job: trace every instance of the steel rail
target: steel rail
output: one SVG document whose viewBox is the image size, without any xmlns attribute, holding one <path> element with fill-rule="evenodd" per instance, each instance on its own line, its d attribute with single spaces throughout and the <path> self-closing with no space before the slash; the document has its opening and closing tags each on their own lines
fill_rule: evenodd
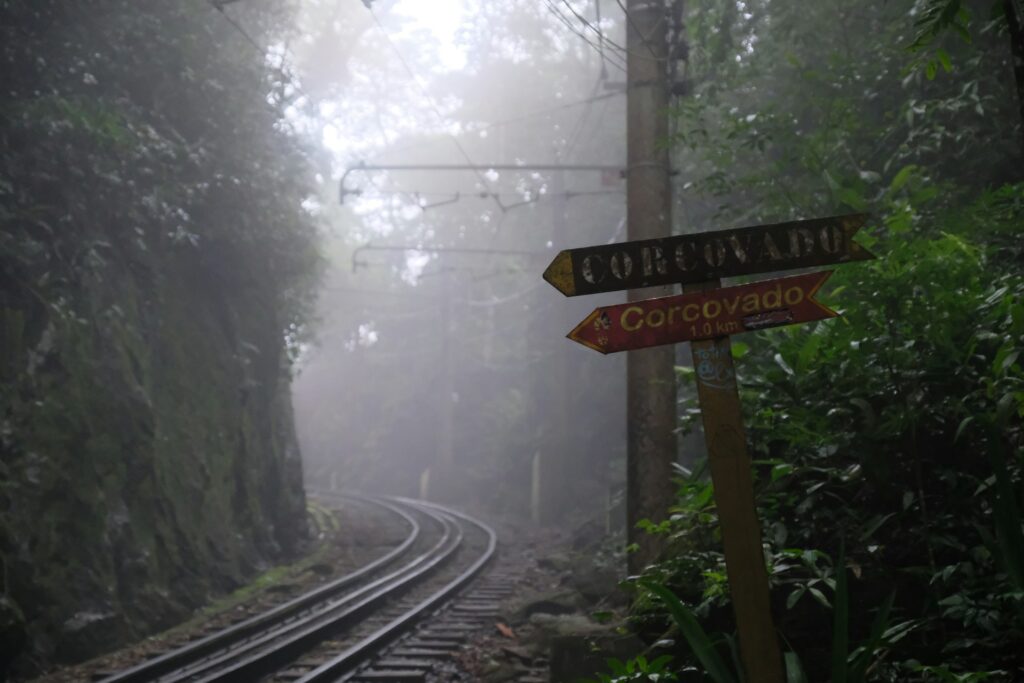
<svg viewBox="0 0 1024 683">
<path fill-rule="evenodd" d="M 419 539 L 421 532 L 420 524 L 410 515 L 398 507 L 388 502 L 349 494 L 336 497 L 354 499 L 380 506 L 398 515 L 410 526 L 410 532 L 401 544 L 381 557 L 354 571 L 267 611 L 146 661 L 134 667 L 121 671 L 102 679 L 99 683 L 139 683 L 161 678 L 230 647 L 297 616 L 304 611 L 330 598 L 336 593 L 397 558 Z"/>
<path fill-rule="evenodd" d="M 222 657 L 202 662 L 199 667 L 184 671 L 172 678 L 165 679 L 169 683 L 191 681 L 198 683 L 228 682 L 249 683 L 288 664 L 341 628 L 357 623 L 381 603 L 402 593 L 454 554 L 462 544 L 463 530 L 444 512 L 429 510 L 419 502 L 402 500 L 402 504 L 416 508 L 442 522 L 443 536 L 434 546 L 401 569 L 377 580 L 331 605 L 320 613 L 305 617 L 282 629 L 268 633 L 242 645 Z M 238 658 L 239 652 L 250 652 L 232 664 L 230 660 Z"/>
<path fill-rule="evenodd" d="M 428 611 L 437 607 L 451 597 L 473 579 L 494 556 L 497 543 L 496 533 L 487 525 L 466 515 L 435 504 L 401 498 L 393 498 L 403 503 L 432 508 L 470 523 L 483 531 L 488 539 L 487 548 L 469 567 L 440 589 L 400 616 L 330 660 L 298 679 L 295 683 L 319 683 L 348 681 L 357 674 L 359 668 L 385 647 L 410 630 Z"/>
</svg>

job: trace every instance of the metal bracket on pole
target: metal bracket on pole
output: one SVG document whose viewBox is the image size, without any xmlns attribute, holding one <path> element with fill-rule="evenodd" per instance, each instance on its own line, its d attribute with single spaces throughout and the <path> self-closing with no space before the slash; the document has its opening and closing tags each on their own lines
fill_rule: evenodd
<svg viewBox="0 0 1024 683">
<path fill-rule="evenodd" d="M 460 192 L 455 192 L 453 197 L 432 203 L 428 204 L 424 203 L 419 203 L 419 208 L 424 212 L 429 209 L 455 203 L 459 201 L 461 197 Z M 420 198 L 417 194 L 418 201 Z"/>
<path fill-rule="evenodd" d="M 365 261 L 357 261 L 357 256 L 359 252 L 366 249 L 371 248 L 371 244 L 367 242 L 367 244 L 356 248 L 353 252 L 351 257 L 352 263 L 352 272 L 355 273 L 360 265 L 365 267 L 369 267 L 369 263 Z"/>
<path fill-rule="evenodd" d="M 365 169 L 365 162 L 361 161 L 351 166 L 347 167 L 340 180 L 339 197 L 339 201 L 342 206 L 345 202 L 345 197 L 348 195 L 354 195 L 358 196 L 362 194 L 362 190 L 356 189 L 348 190 L 345 184 L 348 176 L 352 171 Z"/>
</svg>

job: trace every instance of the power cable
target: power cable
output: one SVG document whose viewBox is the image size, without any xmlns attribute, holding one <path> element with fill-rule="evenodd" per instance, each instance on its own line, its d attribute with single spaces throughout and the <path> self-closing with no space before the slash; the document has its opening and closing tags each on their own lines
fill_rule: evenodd
<svg viewBox="0 0 1024 683">
<path fill-rule="evenodd" d="M 557 193 L 549 193 L 537 194 L 526 199 L 520 194 L 495 192 L 483 192 L 479 191 L 467 192 L 442 192 L 375 189 L 376 195 L 407 196 L 413 199 L 420 197 L 443 197 L 455 199 L 454 195 L 458 195 L 458 200 L 473 198 L 486 199 L 493 198 L 496 194 L 498 198 L 521 199 L 525 201 L 534 202 L 548 199 L 561 198 L 571 199 L 578 197 L 606 195 L 618 195 L 625 194 L 623 190 L 604 190 L 568 191 Z M 435 205 L 430 205 L 422 208 L 431 208 Z"/>
<path fill-rule="evenodd" d="M 243 37 L 248 43 L 263 55 L 267 54 L 263 47 L 257 43 L 253 37 L 235 20 L 228 14 L 224 8 L 225 3 L 214 0 L 209 0 L 209 4 L 227 20 Z"/>
<path fill-rule="evenodd" d="M 597 51 L 599 55 L 605 54 L 601 45 L 596 44 L 586 35 L 577 30 L 569 19 L 563 15 L 553 3 L 552 0 L 544 0 L 549 11 L 557 18 L 558 18 L 567 29 Z M 608 57 L 607 61 L 625 74 L 626 66 L 621 57 L 618 53 L 611 53 L 615 55 L 615 59 Z"/>
<path fill-rule="evenodd" d="M 608 111 L 608 103 L 607 101 L 602 104 L 599 112 L 593 122 L 593 125 L 595 128 L 601 124 L 604 120 Z M 583 132 L 581 129 L 581 137 Z"/>
<path fill-rule="evenodd" d="M 465 299 L 459 298 L 458 301 L 470 307 L 492 307 L 497 306 L 517 300 L 541 287 L 539 282 L 531 285 L 524 289 L 504 297 L 497 297 L 487 300 L 477 300 L 466 298 Z"/>
<path fill-rule="evenodd" d="M 605 62 L 612 65 L 620 71 L 626 74 L 627 68 L 625 58 L 617 51 L 606 53 L 602 44 L 595 43 L 585 34 L 576 29 L 570 20 L 561 13 L 551 0 L 544 0 L 548 9 L 568 30 L 598 52 L 599 55 L 603 57 Z"/>
<path fill-rule="evenodd" d="M 489 123 L 479 127 L 467 126 L 466 132 L 477 133 L 490 130 L 494 128 L 506 126 L 560 111 L 600 101 L 604 101 L 614 97 L 624 95 L 625 91 L 614 91 L 548 108 L 538 110 L 518 116 Z M 392 154 L 435 143 L 435 140 L 420 140 L 397 147 L 383 150 L 369 157 L 369 159 L 379 158 L 382 154 Z"/>
<path fill-rule="evenodd" d="M 267 57 L 268 51 L 255 40 L 252 36 L 241 24 L 228 14 L 224 6 L 236 0 L 208 0 L 208 4 L 220 14 L 245 40 L 252 47 L 263 57 Z M 282 78 L 303 98 L 308 102 L 312 102 L 313 100 L 285 68 L 283 57 L 281 63 L 276 69 Z"/>
<path fill-rule="evenodd" d="M 606 65 L 606 57 L 603 50 L 604 37 L 603 30 L 598 37 L 599 46 L 601 49 L 601 64 L 602 66 L 600 76 L 602 80 L 606 80 L 608 76 Z M 601 22 L 600 0 L 594 0 L 595 10 L 595 19 L 598 26 L 600 26 Z"/>
<path fill-rule="evenodd" d="M 327 292 L 365 295 L 384 296 L 400 296 L 405 297 L 409 296 L 408 292 L 387 290 L 377 290 L 363 289 L 344 287 L 338 287 L 326 286 L 320 288 L 320 291 Z"/>
<path fill-rule="evenodd" d="M 367 5 L 371 16 L 375 24 L 414 83 L 424 97 L 442 125 L 445 123 L 446 119 L 425 88 L 420 82 L 412 68 L 398 49 L 397 45 L 393 42 L 371 6 Z M 474 165 L 474 163 L 458 139 L 453 134 L 447 133 L 450 138 L 468 165 Z M 485 188 L 490 188 L 490 183 L 481 171 L 473 169 L 476 175 Z M 495 202 L 502 211 L 506 209 L 496 197 Z"/>
<path fill-rule="evenodd" d="M 566 0 L 561 1 L 582 24 L 596 34 L 601 44 L 606 43 L 614 49 L 617 56 L 622 58 L 633 57 L 655 61 L 668 61 L 667 57 L 659 57 L 654 53 L 654 49 L 647 43 L 647 37 L 637 31 L 651 56 L 636 53 L 608 38 L 600 28 L 594 26 L 584 15 L 579 12 Z M 571 28 L 571 22 L 558 8 L 553 6 L 553 0 L 545 0 L 565 25 Z M 618 4 L 626 14 L 626 18 L 633 29 L 637 30 L 632 18 L 621 0 L 616 0 Z M 577 31 L 572 30 L 573 33 L 590 42 L 585 36 Z"/>
<path fill-rule="evenodd" d="M 600 28 L 593 25 L 584 17 L 572 7 L 568 0 L 561 0 L 574 16 L 579 19 L 582 24 L 597 34 L 602 42 L 607 43 L 613 48 L 623 57 L 627 56 L 641 59 L 664 62 L 668 59 L 657 57 L 654 52 L 647 42 L 647 37 L 638 31 L 624 4 L 621 0 L 617 0 L 617 3 L 624 13 L 629 24 L 638 32 L 651 55 L 649 56 L 635 53 L 623 46 L 608 38 Z"/>
<path fill-rule="evenodd" d="M 566 148 L 562 155 L 564 158 L 568 159 L 572 150 L 576 143 L 586 121 L 593 107 L 587 107 L 580 116 L 567 142 Z M 605 76 L 602 72 L 598 77 L 594 85 L 592 96 L 595 95 L 601 84 L 605 80 Z"/>
<path fill-rule="evenodd" d="M 639 28 L 633 20 L 627 8 L 621 0 L 615 0 L 624 14 L 627 21 L 640 38 L 642 43 L 646 46 L 651 55 L 649 57 L 626 51 L 631 56 L 643 59 L 648 59 L 656 61 L 667 61 L 667 58 L 658 58 L 648 41 L 649 35 L 645 35 Z"/>
<path fill-rule="evenodd" d="M 620 45 L 605 35 L 602 29 L 593 25 L 572 6 L 569 0 L 562 0 L 562 2 L 577 19 L 587 28 L 593 31 L 597 36 L 600 45 L 607 44 L 624 55 L 629 53 L 626 47 Z"/>
<path fill-rule="evenodd" d="M 605 164 L 590 164 L 508 163 L 468 164 L 433 163 L 393 164 L 369 164 L 358 162 L 347 167 L 339 179 L 339 200 L 344 205 L 346 196 L 363 194 L 361 189 L 349 189 L 346 184 L 348 177 L 355 172 L 365 173 L 375 171 L 447 171 L 474 170 L 479 174 L 482 170 L 495 171 L 509 170 L 517 172 L 562 170 L 571 171 L 613 171 L 623 173 L 622 167 Z M 500 198 L 495 198 L 496 202 L 501 205 Z"/>
</svg>

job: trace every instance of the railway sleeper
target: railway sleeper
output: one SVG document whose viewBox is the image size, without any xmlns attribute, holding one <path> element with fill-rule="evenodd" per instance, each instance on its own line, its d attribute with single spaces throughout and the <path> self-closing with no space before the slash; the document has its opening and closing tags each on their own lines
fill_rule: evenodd
<svg viewBox="0 0 1024 683">
<path fill-rule="evenodd" d="M 441 659 L 450 659 L 454 651 L 434 648 L 414 648 L 401 646 L 391 651 L 389 656 L 396 657 L 424 658 Z"/>
<path fill-rule="evenodd" d="M 389 682 L 401 683 L 413 681 L 425 681 L 429 670 L 420 670 L 416 669 L 408 670 L 391 670 L 375 669 L 364 672 L 358 674 L 350 680 L 356 682 L 360 681 Z"/>
</svg>

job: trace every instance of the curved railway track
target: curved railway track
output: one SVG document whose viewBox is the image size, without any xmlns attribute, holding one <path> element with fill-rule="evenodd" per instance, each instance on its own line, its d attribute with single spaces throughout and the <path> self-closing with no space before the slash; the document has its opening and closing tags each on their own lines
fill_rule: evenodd
<svg viewBox="0 0 1024 683">
<path fill-rule="evenodd" d="M 496 535 L 488 526 L 461 513 L 420 501 L 396 498 L 371 501 L 402 517 L 410 533 L 396 548 L 364 567 L 273 608 L 132 667 L 99 679 L 104 683 L 134 683 L 158 681 L 164 683 L 283 680 L 304 682 L 345 680 L 388 645 L 394 643 L 430 613 L 446 603 L 481 571 L 495 553 Z M 322 493 L 312 495 L 329 501 L 340 496 Z"/>
</svg>

